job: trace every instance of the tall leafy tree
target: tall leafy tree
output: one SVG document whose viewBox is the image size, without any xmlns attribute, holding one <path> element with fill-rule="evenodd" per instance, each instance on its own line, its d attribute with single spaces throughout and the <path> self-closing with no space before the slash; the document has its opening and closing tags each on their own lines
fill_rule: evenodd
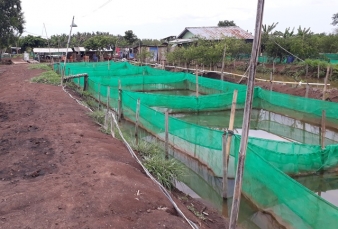
<svg viewBox="0 0 338 229">
<path fill-rule="evenodd" d="M 218 24 L 219 27 L 225 27 L 232 26 L 236 26 L 235 22 L 232 20 L 233 21 L 225 20 L 223 21 L 219 21 Z"/>
<path fill-rule="evenodd" d="M 338 25 L 338 13 L 337 13 L 333 15 L 332 18 L 332 23 L 331 24 L 335 26 L 336 25 Z"/>
<path fill-rule="evenodd" d="M 134 34 L 132 30 L 127 30 L 126 32 L 125 30 L 125 34 L 124 38 L 128 43 L 129 44 L 131 45 L 132 44 L 136 41 L 138 40 L 137 36 Z"/>
<path fill-rule="evenodd" d="M 37 36 L 27 35 L 29 36 L 21 37 L 19 43 L 21 47 L 21 50 L 26 51 L 28 51 L 33 48 L 38 47 L 46 47 L 47 45 L 47 40 L 43 38 L 39 37 L 41 36 Z"/>
<path fill-rule="evenodd" d="M 0 0 L 0 49 L 3 49 L 16 42 L 16 38 L 20 37 L 24 30 L 24 26 L 25 22 L 23 12 L 21 12 L 21 0 Z"/>
</svg>

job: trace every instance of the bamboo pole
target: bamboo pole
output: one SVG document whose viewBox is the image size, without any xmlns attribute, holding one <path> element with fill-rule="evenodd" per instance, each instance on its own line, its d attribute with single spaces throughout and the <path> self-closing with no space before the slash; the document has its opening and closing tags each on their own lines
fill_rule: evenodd
<svg viewBox="0 0 338 229">
<path fill-rule="evenodd" d="M 324 82 L 323 95 L 322 100 L 323 100 L 327 99 L 324 97 L 326 97 L 327 83 L 329 75 L 330 70 L 330 66 L 327 66 L 326 76 Z"/>
<path fill-rule="evenodd" d="M 136 110 L 136 116 L 135 129 L 135 133 L 136 145 L 138 145 L 139 139 L 138 131 L 139 127 L 139 121 L 140 105 L 140 99 L 137 99 Z"/>
<path fill-rule="evenodd" d="M 198 78 L 199 78 L 198 74 L 197 65 L 196 66 L 196 74 L 195 72 L 196 76 L 196 97 L 199 97 L 199 87 Z"/>
<path fill-rule="evenodd" d="M 261 31 L 264 7 L 264 0 L 258 0 L 257 9 L 256 19 L 255 34 L 253 43 L 250 63 L 250 67 L 247 87 L 246 100 L 245 104 L 243 121 L 242 130 L 242 135 L 240 145 L 237 168 L 236 173 L 234 193 L 229 226 L 230 229 L 235 229 L 237 224 L 240 203 L 242 186 L 242 181 L 244 170 L 246 151 L 248 138 L 248 134 L 250 126 L 250 119 L 252 107 L 254 87 L 254 82 L 256 71 L 257 65 L 257 61 L 260 48 Z"/>
<path fill-rule="evenodd" d="M 224 73 L 225 59 L 226 49 L 226 45 L 225 45 L 223 53 L 222 61 L 221 76 L 221 81 L 224 81 Z"/>
<path fill-rule="evenodd" d="M 169 158 L 168 154 L 169 156 L 169 113 L 167 109 L 165 112 L 165 158 L 167 159 Z"/>
</svg>

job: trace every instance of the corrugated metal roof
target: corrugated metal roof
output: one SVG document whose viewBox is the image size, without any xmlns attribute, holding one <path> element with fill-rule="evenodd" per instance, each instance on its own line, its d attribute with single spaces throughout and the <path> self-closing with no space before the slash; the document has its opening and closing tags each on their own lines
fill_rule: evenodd
<svg viewBox="0 0 338 229">
<path fill-rule="evenodd" d="M 217 40 L 222 39 L 225 37 L 230 37 L 240 39 L 252 39 L 254 38 L 252 34 L 244 30 L 237 26 L 221 27 L 216 26 L 218 27 L 187 27 L 178 37 L 178 38 L 182 38 L 184 34 L 188 31 L 195 35 L 193 36 L 204 38 L 210 40 Z"/>
<path fill-rule="evenodd" d="M 87 50 L 83 47 L 74 47 L 74 51 L 77 52 L 84 52 Z"/>
<path fill-rule="evenodd" d="M 36 53 L 49 53 L 49 52 L 53 53 L 66 52 L 67 48 L 33 48 L 33 52 Z M 68 52 L 72 52 L 74 51 L 70 48 L 68 48 Z"/>
</svg>

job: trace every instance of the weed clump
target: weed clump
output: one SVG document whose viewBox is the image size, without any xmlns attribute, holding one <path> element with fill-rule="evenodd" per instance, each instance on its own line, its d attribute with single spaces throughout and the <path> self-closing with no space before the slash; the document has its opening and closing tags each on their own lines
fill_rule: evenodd
<svg viewBox="0 0 338 229">
<path fill-rule="evenodd" d="M 60 81 L 60 78 L 58 74 L 51 70 L 44 72 L 40 75 L 31 79 L 31 82 L 37 83 L 41 83 L 55 85 L 59 85 Z"/>
</svg>

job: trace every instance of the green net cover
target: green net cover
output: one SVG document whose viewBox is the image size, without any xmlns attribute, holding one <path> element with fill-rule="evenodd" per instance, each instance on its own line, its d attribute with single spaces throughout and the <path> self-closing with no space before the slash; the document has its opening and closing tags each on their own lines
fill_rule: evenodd
<svg viewBox="0 0 338 229">
<path fill-rule="evenodd" d="M 334 144 L 334 140 L 328 142 L 323 150 L 319 144 L 309 144 L 317 141 L 319 133 L 307 132 L 305 138 L 307 144 L 278 141 L 249 137 L 243 184 L 243 194 L 259 207 L 293 228 L 335 228 L 338 217 L 338 209 L 288 176 L 315 172 L 335 168 L 338 163 L 338 145 Z M 141 101 L 139 117 L 140 125 L 145 129 L 160 139 L 164 139 L 165 125 L 164 109 L 191 111 L 220 110 L 229 109 L 232 102 L 233 91 L 238 89 L 238 99 L 237 103 L 239 107 L 244 105 L 246 93 L 246 86 L 200 77 L 197 84 L 203 93 L 199 96 L 183 96 L 156 94 L 155 91 L 168 90 L 196 90 L 196 76 L 188 73 L 176 73 L 148 67 L 143 67 L 134 66 L 128 63 L 101 62 L 99 63 L 77 63 L 67 64 L 66 75 L 85 73 L 89 74 L 88 89 L 96 99 L 103 103 L 107 103 L 108 97 L 110 106 L 114 109 L 118 109 L 117 101 L 120 95 L 122 102 L 122 109 L 124 117 L 128 120 L 135 122 L 137 98 Z M 174 117 L 169 117 L 169 144 L 188 155 L 192 156 L 212 170 L 216 176 L 221 177 L 223 168 L 222 141 L 223 132 L 218 130 L 190 123 Z M 322 110 L 326 110 L 326 116 L 330 119 L 337 119 L 337 104 L 329 102 L 298 97 L 269 91 L 256 87 L 254 93 L 254 107 L 265 109 L 277 107 L 282 111 L 286 109 L 296 114 L 302 114 L 320 118 Z M 290 136 L 294 133 L 294 139 L 299 136 L 297 127 L 277 118 L 273 119 L 265 117 L 256 125 L 261 129 L 269 131 L 273 130 L 280 135 Z M 233 135 L 230 153 L 229 174 L 234 174 L 239 150 L 240 135 Z M 73 79 L 74 83 L 83 86 L 84 82 L 82 77 L 81 79 Z M 60 66 L 54 64 L 54 69 L 58 70 Z M 120 94 L 118 88 L 120 84 L 122 89 Z"/>
</svg>

